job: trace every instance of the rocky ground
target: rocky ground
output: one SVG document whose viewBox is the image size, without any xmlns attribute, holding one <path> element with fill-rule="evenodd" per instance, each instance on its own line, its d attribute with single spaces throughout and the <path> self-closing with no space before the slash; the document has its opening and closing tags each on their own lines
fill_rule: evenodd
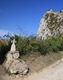
<svg viewBox="0 0 63 80">
<path fill-rule="evenodd" d="M 6 73 L 2 65 L 0 65 L 0 80 L 4 80 L 2 78 Z"/>
<path fill-rule="evenodd" d="M 23 76 L 24 75 L 13 75 L 7 74 L 5 70 L 1 64 L 0 67 L 0 80 L 63 80 L 63 59 L 61 57 L 63 56 L 63 52 L 59 53 L 61 54 L 56 53 L 58 54 L 51 54 L 50 56 L 50 54 L 46 56 L 37 55 L 35 52 L 36 55 L 32 55 L 34 56 L 30 55 L 30 57 L 28 56 L 25 58 L 22 57 L 29 66 L 30 70 L 28 74 Z"/>
<path fill-rule="evenodd" d="M 39 72 L 34 73 L 30 73 L 30 74 L 24 76 L 18 75 L 14 75 L 10 76 L 4 73 L 2 73 L 3 75 L 0 74 L 1 77 L 0 80 L 63 80 L 63 59 L 59 60 L 55 63 L 45 68 Z M 2 66 L 0 66 L 2 70 L 3 70 Z M 2 72 L 1 69 L 0 72 Z M 6 76 L 3 76 L 4 75 Z"/>
<path fill-rule="evenodd" d="M 44 68 L 43 70 L 38 73 L 38 72 L 30 75 L 23 79 L 26 80 L 63 80 L 63 59 L 60 60 L 53 64 L 48 67 Z"/>
</svg>

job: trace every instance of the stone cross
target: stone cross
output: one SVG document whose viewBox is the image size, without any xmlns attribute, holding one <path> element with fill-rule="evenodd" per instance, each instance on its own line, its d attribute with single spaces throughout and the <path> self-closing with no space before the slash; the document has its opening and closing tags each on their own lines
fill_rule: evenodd
<svg viewBox="0 0 63 80">
<path fill-rule="evenodd" d="M 10 51 L 13 52 L 17 51 L 16 50 L 16 48 L 15 43 L 16 43 L 15 39 L 13 39 Z"/>
</svg>

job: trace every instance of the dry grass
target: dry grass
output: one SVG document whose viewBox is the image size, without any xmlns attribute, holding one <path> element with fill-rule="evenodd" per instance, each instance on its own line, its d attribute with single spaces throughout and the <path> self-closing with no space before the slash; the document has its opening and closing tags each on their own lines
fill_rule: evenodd
<svg viewBox="0 0 63 80">
<path fill-rule="evenodd" d="M 0 42 L 4 45 L 8 45 L 8 42 L 5 40 L 0 40 Z"/>
<path fill-rule="evenodd" d="M 29 74 L 32 73 L 41 71 L 43 68 L 48 66 L 52 64 L 58 60 L 62 58 L 63 58 L 63 50 L 62 52 L 54 53 L 50 53 L 45 56 L 44 56 L 37 52 L 32 52 L 29 54 L 25 56 L 21 56 L 21 60 L 22 58 L 28 65 L 30 69 Z M 1 64 L 0 67 L 0 74 L 1 72 L 0 77 L 1 80 L 1 75 L 3 75 L 3 77 L 6 73 L 5 70 L 2 66 Z"/>
<path fill-rule="evenodd" d="M 22 59 L 27 63 L 30 68 L 30 72 L 33 72 L 31 73 L 36 72 L 37 72 L 43 69 L 43 68 L 52 64 L 58 60 L 62 58 L 63 58 L 63 50 L 62 52 L 54 53 L 50 53 L 45 56 L 41 55 L 39 54 L 41 53 L 36 52 L 32 52 L 32 53 L 25 56 L 22 56 L 21 59 Z"/>
</svg>

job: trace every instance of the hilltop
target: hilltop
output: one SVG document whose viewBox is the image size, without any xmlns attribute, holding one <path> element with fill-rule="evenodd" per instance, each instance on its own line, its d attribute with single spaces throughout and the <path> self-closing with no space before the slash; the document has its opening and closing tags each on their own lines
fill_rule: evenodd
<svg viewBox="0 0 63 80">
<path fill-rule="evenodd" d="M 42 18 L 40 22 L 40 24 L 37 35 L 37 38 L 42 39 L 42 40 L 52 36 L 53 37 L 57 38 L 56 37 L 63 34 L 63 10 L 62 10 L 58 12 L 52 11 L 54 10 L 50 10 L 46 12 Z"/>
</svg>

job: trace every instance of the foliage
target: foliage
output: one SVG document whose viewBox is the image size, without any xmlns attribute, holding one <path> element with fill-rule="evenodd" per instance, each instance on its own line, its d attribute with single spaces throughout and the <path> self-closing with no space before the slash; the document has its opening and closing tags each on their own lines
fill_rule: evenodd
<svg viewBox="0 0 63 80">
<path fill-rule="evenodd" d="M 10 45 L 4 44 L 1 42 L 0 43 L 0 64 L 2 64 L 5 59 L 5 55 L 9 50 L 10 47 L 8 46 Z"/>
<path fill-rule="evenodd" d="M 38 51 L 43 55 L 45 55 L 48 51 L 48 47 L 47 43 L 44 42 L 46 41 L 42 41 L 38 42 L 38 47 L 39 45 Z"/>
<path fill-rule="evenodd" d="M 40 41 L 37 40 L 35 35 L 31 35 L 26 37 L 27 36 L 23 36 L 19 35 L 21 36 L 16 35 L 15 34 L 13 38 L 17 39 L 16 40 L 16 46 L 17 50 L 20 52 L 20 55 L 24 55 L 28 54 L 32 52 L 39 52 L 43 55 L 46 55 L 47 53 L 54 52 L 62 51 L 63 49 L 63 36 L 62 35 L 57 37 L 58 38 L 52 38 L 52 37 L 45 40 L 38 40 Z M 0 56 L 1 54 L 4 55 L 10 48 L 11 44 L 11 40 L 9 40 L 8 43 L 8 45 L 2 45 L 4 44 L 0 43 Z"/>
<path fill-rule="evenodd" d="M 18 36 L 18 42 L 16 44 L 17 49 L 20 53 L 20 55 L 22 55 L 30 52 L 31 51 L 36 51 L 37 49 L 37 48 L 36 44 L 37 46 L 36 41 L 36 37 L 34 36 L 22 37 L 24 36 Z"/>
<path fill-rule="evenodd" d="M 30 36 L 26 37 L 20 36 L 18 37 L 18 41 L 16 45 L 17 46 L 17 50 L 19 50 L 21 54 L 21 55 L 26 54 L 32 51 L 38 51 L 43 55 L 44 55 L 50 52 L 57 52 L 63 50 L 63 37 L 61 36 L 60 36 L 56 38 L 51 38 L 44 40 L 46 41 L 43 40 L 37 41 L 36 36 Z"/>
</svg>

